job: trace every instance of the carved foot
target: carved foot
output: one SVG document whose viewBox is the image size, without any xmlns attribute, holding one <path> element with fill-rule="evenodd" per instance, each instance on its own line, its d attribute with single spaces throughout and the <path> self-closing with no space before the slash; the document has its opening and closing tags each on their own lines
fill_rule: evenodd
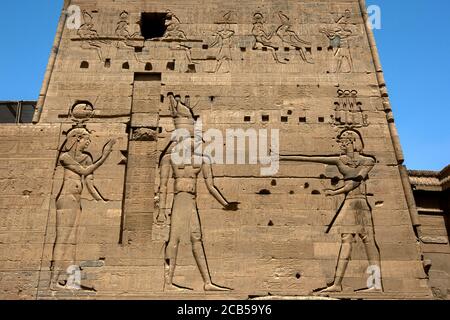
<svg viewBox="0 0 450 320">
<path fill-rule="evenodd" d="M 371 287 L 373 288 L 367 288 L 356 290 L 355 291 L 355 292 L 360 293 L 381 293 L 383 292 L 382 289 L 378 289 L 375 287 Z"/>
<path fill-rule="evenodd" d="M 186 292 L 193 291 L 193 289 L 174 284 L 166 284 L 165 287 L 165 291 L 168 292 Z"/>
<path fill-rule="evenodd" d="M 343 292 L 342 285 L 333 285 L 329 287 L 322 290 L 317 293 L 319 294 L 336 293 Z"/>
<path fill-rule="evenodd" d="M 211 283 L 209 284 L 205 284 L 204 287 L 204 291 L 209 292 L 222 292 L 231 291 L 232 289 L 215 285 Z"/>
</svg>

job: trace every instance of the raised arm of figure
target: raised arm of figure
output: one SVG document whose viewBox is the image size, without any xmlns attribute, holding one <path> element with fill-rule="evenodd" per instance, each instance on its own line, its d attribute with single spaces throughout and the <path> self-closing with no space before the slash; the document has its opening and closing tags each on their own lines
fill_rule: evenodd
<svg viewBox="0 0 450 320">
<path fill-rule="evenodd" d="M 338 164 L 340 160 L 338 156 L 315 156 L 295 155 L 280 155 L 280 161 L 284 161 L 303 162 L 309 162 L 326 164 L 331 165 L 338 165 Z"/>
<path fill-rule="evenodd" d="M 101 158 L 96 162 L 86 167 L 83 166 L 77 162 L 67 154 L 63 155 L 60 160 L 61 164 L 66 168 L 82 176 L 86 176 L 90 175 L 102 165 L 103 165 L 111 153 L 112 152 L 112 148 L 116 142 L 116 140 L 110 140 L 105 146 Z"/>
</svg>

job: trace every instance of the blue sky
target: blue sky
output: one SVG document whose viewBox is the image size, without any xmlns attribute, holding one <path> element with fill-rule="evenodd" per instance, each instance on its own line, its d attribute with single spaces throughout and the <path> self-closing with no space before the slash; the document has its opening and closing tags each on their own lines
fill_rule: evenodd
<svg viewBox="0 0 450 320">
<path fill-rule="evenodd" d="M 376 38 L 400 136 L 406 159 L 406 165 L 411 169 L 421 169 L 440 170 L 450 163 L 450 41 L 448 37 L 450 6 L 450 0 L 367 0 L 367 5 L 376 4 L 382 8 L 382 29 L 374 31 Z M 0 100 L 36 100 L 39 93 L 63 0 L 22 0 L 20 1 L 1 1 L 0 7 L 4 13 L 0 23 L 0 34 L 2 41 L 2 47 L 0 51 Z"/>
</svg>

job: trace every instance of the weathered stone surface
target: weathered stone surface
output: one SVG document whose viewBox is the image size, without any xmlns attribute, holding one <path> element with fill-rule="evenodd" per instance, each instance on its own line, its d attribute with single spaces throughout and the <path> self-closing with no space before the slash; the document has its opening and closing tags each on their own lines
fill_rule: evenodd
<svg viewBox="0 0 450 320">
<path fill-rule="evenodd" d="M 70 4 L 80 6 L 84 21 L 79 30 L 67 28 L 63 15 L 57 37 L 59 45 L 47 75 L 48 87 L 32 127 L 0 126 L 0 277 L 2 298 L 203 298 L 242 299 L 251 296 L 321 296 L 361 298 L 432 298 L 422 263 L 422 248 L 417 245 L 415 216 L 407 200 L 401 172 L 403 159 L 395 128 L 385 107 L 388 103 L 373 37 L 364 20 L 364 0 L 277 1 L 244 0 L 227 2 L 179 0 L 112 1 L 73 0 Z M 229 163 L 210 163 L 204 148 L 198 163 L 177 164 L 170 151 L 184 142 L 170 143 L 175 129 L 185 129 L 194 140 L 193 124 L 201 121 L 203 134 L 213 129 L 224 136 L 218 145 L 238 158 Z M 271 167 L 250 150 L 265 143 L 268 151 L 282 160 L 270 175 L 263 175 L 261 169 Z M 229 130 L 254 130 L 256 140 L 242 144 L 226 138 Z M 151 35 L 154 25 L 161 27 L 161 34 Z M 375 291 L 370 293 L 355 290 L 369 287 Z"/>
</svg>

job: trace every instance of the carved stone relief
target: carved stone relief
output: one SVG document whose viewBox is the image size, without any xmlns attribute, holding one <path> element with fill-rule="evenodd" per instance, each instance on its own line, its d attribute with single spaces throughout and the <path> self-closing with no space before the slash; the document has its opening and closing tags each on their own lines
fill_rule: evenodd
<svg viewBox="0 0 450 320">
<path fill-rule="evenodd" d="M 188 44 L 189 40 L 186 35 L 186 33 L 181 27 L 181 21 L 171 10 L 167 10 L 167 14 L 165 22 L 166 31 L 162 38 L 163 41 L 168 41 L 176 43 L 172 50 L 180 50 L 184 51 L 187 64 L 186 72 L 195 72 L 195 65 L 199 63 L 193 60 L 191 51 L 192 47 Z"/>
<path fill-rule="evenodd" d="M 338 90 L 338 101 L 335 102 L 335 113 L 333 117 L 334 122 L 333 125 L 342 128 L 356 128 L 367 127 L 369 124 L 368 119 L 368 115 L 363 112 L 362 107 L 362 103 L 357 100 L 358 91 L 354 90 Z"/>
<path fill-rule="evenodd" d="M 96 51 L 100 61 L 104 61 L 102 50 L 102 44 L 109 44 L 109 41 L 101 39 L 94 25 L 93 12 L 88 12 L 85 10 L 83 10 L 83 19 L 84 23 L 80 27 L 77 33 L 81 41 L 81 46 L 83 49 L 94 50 Z"/>
<path fill-rule="evenodd" d="M 231 68 L 230 63 L 232 60 L 232 50 L 233 38 L 235 34 L 235 31 L 231 29 L 231 16 L 233 12 L 227 12 L 223 17 L 223 22 L 219 23 L 219 28 L 214 34 L 214 41 L 210 44 L 210 48 L 211 47 L 219 46 L 219 50 L 216 57 L 217 62 L 213 73 L 219 72 L 224 64 L 226 65 L 223 72 L 229 73 Z"/>
<path fill-rule="evenodd" d="M 330 41 L 330 47 L 333 51 L 334 56 L 336 65 L 335 69 L 332 73 L 351 73 L 353 70 L 353 60 L 351 51 L 350 42 L 351 37 L 354 37 L 353 32 L 350 27 L 351 12 L 350 10 L 346 10 L 345 14 L 341 16 L 336 20 L 334 22 L 334 26 L 331 28 L 324 28 L 320 30 Z"/>
<path fill-rule="evenodd" d="M 197 190 L 198 176 L 202 174 L 208 190 L 215 199 L 222 204 L 225 210 L 238 211 L 238 203 L 227 201 L 215 187 L 212 167 L 208 158 L 196 152 L 197 143 L 203 143 L 196 138 L 194 133 L 195 117 L 188 98 L 183 102 L 180 96 L 169 94 L 170 110 L 176 129 L 181 133 L 190 133 L 179 140 L 174 142 L 162 156 L 160 164 L 160 185 L 157 200 L 159 211 L 156 221 L 159 225 L 169 225 L 169 232 L 165 247 L 165 273 L 164 290 L 169 291 L 191 290 L 191 289 L 175 284 L 173 279 L 177 263 L 178 249 L 180 242 L 189 242 L 192 247 L 192 252 L 201 275 L 203 279 L 205 291 L 227 291 L 231 289 L 216 285 L 212 282 L 203 244 L 200 219 L 197 207 Z M 172 205 L 167 203 L 169 178 L 174 178 L 174 196 Z M 173 156 L 176 149 L 187 151 L 183 156 L 182 164 Z M 165 212 L 169 208 L 170 213 Z"/>
<path fill-rule="evenodd" d="M 81 270 L 80 263 L 77 259 L 77 246 L 79 235 L 79 225 L 83 209 L 81 202 L 82 193 L 85 188 L 95 201 L 107 203 L 108 201 L 100 192 L 94 184 L 94 172 L 106 162 L 117 140 L 111 139 L 106 143 L 99 159 L 95 161 L 92 156 L 87 150 L 91 142 L 91 133 L 84 124 L 93 114 L 93 106 L 87 102 L 79 102 L 71 109 L 71 116 L 76 124 L 67 134 L 66 138 L 61 148 L 58 163 L 64 170 L 63 184 L 56 198 L 56 237 L 52 252 L 51 281 L 50 285 L 52 289 L 89 289 L 82 286 L 75 286 L 66 276 L 66 269 L 76 267 Z"/>
<path fill-rule="evenodd" d="M 266 20 L 262 13 L 258 12 L 253 15 L 253 26 L 252 33 L 255 38 L 255 42 L 254 49 L 260 48 L 271 51 L 272 54 L 276 62 L 286 64 L 290 59 L 280 59 L 277 53 L 278 49 L 283 47 L 288 48 L 294 48 L 299 54 L 301 60 L 307 63 L 312 63 L 306 55 L 305 46 L 311 45 L 311 43 L 301 39 L 297 32 L 292 29 L 292 24 L 289 17 L 281 11 L 277 13 L 281 23 L 276 30 L 268 31 L 266 24 Z"/>
<path fill-rule="evenodd" d="M 336 137 L 342 151 L 342 155 L 322 156 L 292 155 L 281 155 L 281 161 L 312 162 L 336 166 L 342 176 L 340 186 L 336 189 L 325 189 L 326 196 L 345 196 L 344 200 L 327 228 L 326 233 L 329 233 L 332 229 L 341 235 L 341 244 L 335 274 L 334 283 L 327 288 L 315 290 L 320 294 L 325 294 L 343 291 L 342 284 L 351 257 L 353 245 L 356 235 L 362 240 L 369 263 L 369 269 L 375 272 L 374 283 L 368 284 L 367 288 L 358 292 L 365 292 L 382 291 L 380 252 L 375 240 L 375 234 L 372 215 L 372 209 L 368 201 L 367 188 L 367 182 L 369 178 L 369 174 L 373 169 L 376 163 L 376 158 L 364 154 L 364 143 L 360 133 L 355 130 L 346 129 Z"/>
<path fill-rule="evenodd" d="M 134 25 L 134 27 L 130 25 L 129 18 L 129 14 L 126 10 L 120 13 L 118 22 L 115 30 L 114 35 L 99 35 L 98 31 L 95 27 L 93 18 L 94 12 L 88 12 L 84 9 L 83 14 L 83 23 L 77 32 L 79 38 L 74 40 L 81 41 L 81 47 L 84 49 L 96 50 L 100 61 L 105 61 L 103 56 L 102 47 L 114 43 L 118 49 L 122 46 L 135 49 L 144 47 L 144 39 L 141 34 L 140 25 L 140 21 L 137 21 Z M 142 62 L 135 51 L 135 57 L 138 62 Z"/>
</svg>

